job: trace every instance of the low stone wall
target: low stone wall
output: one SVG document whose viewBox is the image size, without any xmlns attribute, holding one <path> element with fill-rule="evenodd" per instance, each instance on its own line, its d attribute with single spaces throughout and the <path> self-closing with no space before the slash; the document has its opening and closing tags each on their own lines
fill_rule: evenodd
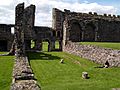
<svg viewBox="0 0 120 90">
<path fill-rule="evenodd" d="M 13 78 L 11 88 L 11 90 L 40 90 L 40 88 L 37 83 L 34 77 L 34 75 L 31 68 L 29 64 L 28 58 L 26 57 L 16 57 L 13 70 Z"/>
<path fill-rule="evenodd" d="M 107 60 L 112 68 L 112 66 L 119 67 L 120 67 L 120 50 L 116 50 L 103 48 L 98 46 L 90 45 L 80 45 L 80 43 L 78 43 L 68 42 L 64 48 L 63 49 L 64 51 L 69 53 L 72 54 L 77 55 L 83 58 L 85 58 L 97 63 L 101 64 L 105 64 L 105 63 Z"/>
</svg>

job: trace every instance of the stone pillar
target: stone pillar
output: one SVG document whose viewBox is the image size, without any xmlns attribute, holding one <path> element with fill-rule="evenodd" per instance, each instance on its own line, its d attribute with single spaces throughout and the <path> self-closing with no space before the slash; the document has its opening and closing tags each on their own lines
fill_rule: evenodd
<svg viewBox="0 0 120 90">
<path fill-rule="evenodd" d="M 24 43 L 25 45 L 24 40 L 24 29 L 25 31 L 24 26 L 25 25 L 24 18 L 24 3 L 20 3 L 22 4 L 18 4 L 16 7 L 15 20 L 15 36 L 14 41 L 15 39 L 15 48 L 16 52 L 15 50 L 17 56 L 24 56 L 25 54 L 25 47 Z"/>
<path fill-rule="evenodd" d="M 85 26 L 82 26 L 82 35 L 81 40 L 84 41 L 84 38 L 85 34 L 84 36 L 85 32 Z"/>
<path fill-rule="evenodd" d="M 42 40 L 39 40 L 39 44 L 40 46 L 39 50 L 42 51 Z"/>
<path fill-rule="evenodd" d="M 25 19 L 24 17 L 25 25 L 24 29 L 25 27 L 25 39 L 29 38 L 30 39 L 36 38 L 35 37 L 34 27 L 35 15 L 35 5 L 31 5 L 27 7 L 24 9 L 24 15 Z"/>
<path fill-rule="evenodd" d="M 31 39 L 35 37 L 35 34 L 33 29 L 34 27 L 35 10 L 35 5 L 31 5 L 28 7 L 24 9 L 24 3 L 20 3 L 22 4 L 18 4 L 16 7 L 15 20 L 15 31 L 14 40 L 13 44 L 12 49 L 11 49 L 9 54 L 13 54 L 15 50 L 16 55 L 19 56 L 25 56 L 25 40 Z"/>
<path fill-rule="evenodd" d="M 62 40 L 59 40 L 59 50 L 62 51 Z"/>
<path fill-rule="evenodd" d="M 41 52 L 42 48 L 42 40 L 35 40 L 35 50 L 40 50 Z"/>
<path fill-rule="evenodd" d="M 99 36 L 98 35 L 98 22 L 99 21 L 95 22 L 95 41 L 98 41 Z"/>
<path fill-rule="evenodd" d="M 52 51 L 51 50 L 51 44 L 52 43 L 48 42 L 48 52 Z"/>
<path fill-rule="evenodd" d="M 62 47 L 62 51 L 64 51 L 64 49 L 66 42 L 66 37 L 67 39 L 66 34 L 66 22 L 64 20 L 63 29 L 63 34 Z"/>
<path fill-rule="evenodd" d="M 31 50 L 31 40 L 25 40 L 25 50 Z"/>
<path fill-rule="evenodd" d="M 55 50 L 55 41 L 51 41 L 50 44 L 50 46 L 48 46 L 52 49 L 50 50 Z"/>
</svg>

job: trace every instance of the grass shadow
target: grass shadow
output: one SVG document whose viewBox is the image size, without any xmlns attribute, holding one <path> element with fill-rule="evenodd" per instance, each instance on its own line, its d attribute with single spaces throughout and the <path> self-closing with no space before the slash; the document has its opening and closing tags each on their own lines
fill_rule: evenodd
<svg viewBox="0 0 120 90">
<path fill-rule="evenodd" d="M 39 60 L 37 59 L 42 60 L 51 60 L 62 59 L 60 57 L 51 55 L 52 54 L 47 54 L 43 52 L 27 52 L 27 57 L 28 55 L 29 60 Z"/>
</svg>

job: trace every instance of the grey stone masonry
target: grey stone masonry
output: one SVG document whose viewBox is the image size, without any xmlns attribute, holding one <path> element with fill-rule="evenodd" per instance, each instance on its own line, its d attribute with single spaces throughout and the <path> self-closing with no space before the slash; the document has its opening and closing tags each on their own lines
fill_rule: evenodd
<svg viewBox="0 0 120 90">
<path fill-rule="evenodd" d="M 15 17 L 16 15 L 15 20 L 15 38 L 14 36 L 15 44 L 15 48 L 17 56 L 22 56 L 20 55 L 24 56 L 25 55 L 25 51 L 24 38 L 24 27 L 25 23 L 24 18 L 24 3 L 21 3 L 17 5 L 16 8 L 15 15 L 16 13 Z"/>
<path fill-rule="evenodd" d="M 26 57 L 16 57 L 14 65 L 13 74 L 13 78 L 11 88 L 11 90 L 40 90 L 40 88 L 37 83 L 34 77 L 34 75 L 31 68 L 29 64 L 28 58 Z"/>
<path fill-rule="evenodd" d="M 80 45 L 80 43 L 68 42 L 65 46 L 63 50 L 66 52 L 70 53 L 71 54 L 77 55 L 83 58 L 85 58 L 97 63 L 102 64 L 104 65 L 106 62 L 107 60 L 108 62 L 111 68 L 112 67 L 120 67 L 120 50 L 116 50 L 104 48 L 98 46 L 90 45 Z"/>
<path fill-rule="evenodd" d="M 40 88 L 37 83 L 34 77 L 34 75 L 30 66 L 29 63 L 27 56 L 25 56 L 25 30 L 30 30 L 31 32 L 34 25 L 34 16 L 35 6 L 33 5 L 30 6 L 25 9 L 24 8 L 24 3 L 23 3 L 16 5 L 16 11 L 15 28 L 15 35 L 13 45 L 11 52 L 15 51 L 15 61 L 13 69 L 13 77 L 12 81 L 11 90 L 40 90 Z M 31 33 L 30 31 L 30 36 L 28 37 L 31 37 Z M 26 16 L 29 15 L 31 16 Z M 30 11 L 27 11 L 28 10 Z"/>
</svg>

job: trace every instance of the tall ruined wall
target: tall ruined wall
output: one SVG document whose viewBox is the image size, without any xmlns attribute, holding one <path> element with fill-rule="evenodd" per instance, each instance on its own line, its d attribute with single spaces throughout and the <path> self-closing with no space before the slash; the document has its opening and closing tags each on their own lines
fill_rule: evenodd
<svg viewBox="0 0 120 90">
<path fill-rule="evenodd" d="M 64 47 L 63 51 L 67 52 L 71 54 L 77 55 L 83 58 L 85 58 L 97 63 L 104 65 L 106 61 L 108 61 L 110 66 L 113 67 L 113 66 L 118 67 L 120 67 L 120 50 L 115 50 L 103 48 L 97 46 L 89 45 L 80 45 L 80 43 L 67 42 L 66 46 Z"/>
<path fill-rule="evenodd" d="M 38 39 L 42 40 L 43 38 L 43 40 L 47 39 L 51 39 L 53 35 L 51 28 L 47 27 L 34 26 L 36 27 L 34 27 L 35 35 L 36 35 L 35 38 Z"/>
<path fill-rule="evenodd" d="M 53 8 L 52 13 L 52 29 L 56 31 L 53 31 L 54 35 L 52 36 L 55 36 L 59 38 L 63 36 L 63 32 L 62 34 L 63 30 L 63 26 L 64 16 L 64 12 L 63 12 L 60 10 L 56 8 Z"/>
<path fill-rule="evenodd" d="M 25 51 L 25 30 L 31 29 L 33 27 L 34 23 L 30 23 L 32 22 L 28 21 L 33 19 L 33 17 L 25 16 L 31 14 L 29 11 L 29 13 L 24 10 L 28 10 L 26 9 L 24 9 L 24 3 L 21 3 L 17 5 L 15 10 L 16 14 L 14 15 L 16 15 L 15 22 L 15 35 L 14 39 L 13 46 L 14 47 L 15 44 L 15 48 L 13 48 L 13 52 L 14 50 L 15 52 L 15 61 L 13 69 L 13 75 L 12 79 L 11 90 L 40 90 L 40 88 L 36 82 L 35 77 L 34 79 L 34 75 L 30 66 L 29 63 L 28 59 L 25 53 L 26 49 Z M 31 9 L 30 8 L 31 13 L 33 8 L 34 9 L 35 6 L 31 5 L 34 7 Z M 27 7 L 29 8 L 32 6 Z M 27 18 L 28 17 L 30 18 Z"/>
<path fill-rule="evenodd" d="M 14 42 L 15 46 L 15 50 L 17 51 L 15 51 L 17 56 L 24 56 L 25 54 L 25 48 L 24 39 L 25 41 L 24 36 L 25 27 L 24 14 L 24 3 L 20 3 L 22 4 L 18 4 L 15 9 L 16 10 L 15 13 L 15 35 L 14 40 L 15 44 Z M 13 49 L 14 51 L 14 48 Z"/>
<path fill-rule="evenodd" d="M 0 51 L 6 51 L 10 50 L 13 39 L 13 34 L 11 32 L 11 26 L 6 24 L 0 24 Z"/>
<path fill-rule="evenodd" d="M 69 41 L 69 40 L 74 42 L 78 41 L 76 42 L 83 41 L 108 41 L 117 42 L 115 41 L 119 42 L 120 40 L 120 18 L 119 14 L 118 16 L 113 15 L 113 16 L 105 14 L 103 15 L 99 15 L 96 13 L 92 14 L 91 12 L 87 14 L 88 13 L 83 13 L 71 12 L 66 10 L 64 13 L 65 15 L 64 19 L 65 18 L 63 25 L 64 31 L 62 32 L 65 32 L 63 36 L 64 37 L 65 35 L 66 40 Z"/>
<path fill-rule="evenodd" d="M 99 20 L 98 25 L 98 33 L 97 31 L 98 35 L 97 34 L 98 41 L 111 41 L 112 42 L 113 41 L 120 42 L 120 21 L 116 21 L 112 20 L 114 21 L 103 20 Z"/>
<path fill-rule="evenodd" d="M 11 35 L 11 27 L 8 25 L 4 24 L 0 24 L 0 40 L 10 39 Z"/>
<path fill-rule="evenodd" d="M 25 27 L 24 25 L 25 29 L 25 39 L 27 40 L 31 39 L 35 37 L 34 27 L 35 17 L 35 5 L 31 5 L 27 7 L 24 9 L 24 15 Z"/>
</svg>

